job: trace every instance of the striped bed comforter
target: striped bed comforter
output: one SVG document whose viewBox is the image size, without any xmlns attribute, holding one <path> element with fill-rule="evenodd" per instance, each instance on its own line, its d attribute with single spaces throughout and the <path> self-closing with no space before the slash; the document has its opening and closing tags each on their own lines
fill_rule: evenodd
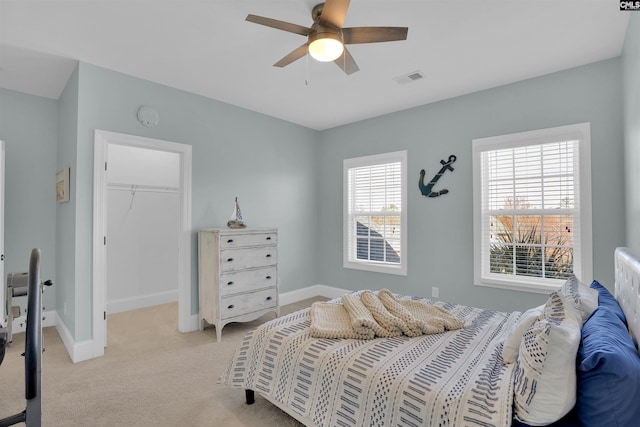
<svg viewBox="0 0 640 427">
<path fill-rule="evenodd" d="M 443 304 L 421 298 L 425 303 L 441 305 L 456 316 L 464 318 L 470 326 L 460 330 L 416 337 L 402 336 L 369 340 L 311 338 L 310 333 L 310 309 L 301 310 L 266 323 L 247 334 L 219 381 L 223 385 L 255 390 L 310 426 L 509 426 L 512 422 L 512 404 L 514 364 L 503 365 L 501 355 L 502 343 L 512 324 L 518 320 L 520 312 L 505 313 L 453 304 Z"/>
</svg>

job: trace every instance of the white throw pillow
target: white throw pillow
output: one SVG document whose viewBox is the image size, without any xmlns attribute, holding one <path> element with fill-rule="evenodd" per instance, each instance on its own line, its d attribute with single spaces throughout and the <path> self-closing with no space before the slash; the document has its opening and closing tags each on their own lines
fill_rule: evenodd
<svg viewBox="0 0 640 427">
<path fill-rule="evenodd" d="M 551 294 L 545 306 L 545 313 L 524 333 L 519 350 L 514 385 L 514 406 L 517 419 L 532 426 L 547 425 L 560 419 L 572 409 L 576 400 L 576 356 L 581 337 L 582 318 L 581 313 L 568 305 L 566 299 L 558 291 Z"/>
<path fill-rule="evenodd" d="M 543 305 L 530 309 L 524 312 L 516 324 L 513 325 L 504 342 L 502 353 L 503 362 L 508 364 L 516 361 L 523 335 L 534 323 L 540 316 L 543 312 L 545 305 Z"/>
<path fill-rule="evenodd" d="M 575 275 L 572 275 L 563 285 L 559 290 L 560 294 L 566 301 L 568 306 L 579 313 L 583 322 L 588 319 L 598 306 L 598 292 L 578 280 Z"/>
</svg>

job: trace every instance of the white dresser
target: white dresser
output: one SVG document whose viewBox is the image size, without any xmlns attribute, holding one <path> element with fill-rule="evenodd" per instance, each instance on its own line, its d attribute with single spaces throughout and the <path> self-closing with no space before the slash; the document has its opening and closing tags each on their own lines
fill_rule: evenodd
<svg viewBox="0 0 640 427">
<path fill-rule="evenodd" d="M 198 236 L 199 306 L 199 326 L 202 331 L 207 324 L 216 326 L 217 341 L 221 341 L 221 331 L 227 323 L 252 321 L 269 312 L 274 312 L 279 317 L 277 250 L 277 229 L 199 229 Z"/>
</svg>

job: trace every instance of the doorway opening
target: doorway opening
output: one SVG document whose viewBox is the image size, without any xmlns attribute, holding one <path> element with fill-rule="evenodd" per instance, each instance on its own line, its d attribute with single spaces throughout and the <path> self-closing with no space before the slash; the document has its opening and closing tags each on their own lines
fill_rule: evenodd
<svg viewBox="0 0 640 427">
<path fill-rule="evenodd" d="M 167 303 L 178 300 L 178 330 L 182 332 L 197 330 L 197 316 L 191 315 L 191 146 L 177 143 L 111 132 L 96 130 L 94 158 L 93 313 L 93 357 L 102 356 L 107 342 L 107 314 Z"/>
</svg>

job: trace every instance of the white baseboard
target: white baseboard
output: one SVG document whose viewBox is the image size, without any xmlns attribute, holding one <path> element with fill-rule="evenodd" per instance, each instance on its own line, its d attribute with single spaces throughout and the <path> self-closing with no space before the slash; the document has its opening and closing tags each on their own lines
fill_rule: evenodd
<svg viewBox="0 0 640 427">
<path fill-rule="evenodd" d="M 305 300 L 311 298 L 319 296 L 334 299 L 352 291 L 339 288 L 318 284 L 315 285 L 309 286 L 301 289 L 285 292 L 279 294 L 279 303 L 281 306 Z M 189 332 L 199 330 L 199 314 L 193 314 L 190 319 L 189 330 L 180 332 Z"/>
<path fill-rule="evenodd" d="M 329 298 L 336 298 L 342 296 L 342 295 L 351 291 L 339 288 L 318 284 L 296 290 L 282 293 L 279 294 L 279 299 L 280 305 L 284 305 L 293 303 L 318 296 Z"/>
<path fill-rule="evenodd" d="M 43 314 L 42 327 L 55 327 L 71 359 L 75 363 L 93 358 L 93 349 L 92 340 L 87 340 L 76 343 L 73 338 L 69 330 L 60 317 L 58 316 L 56 311 L 45 311 Z M 26 331 L 26 315 L 23 315 L 13 320 L 12 327 L 12 334 L 23 333 Z M 46 349 L 46 341 L 45 346 Z"/>
<path fill-rule="evenodd" d="M 73 363 L 76 363 L 94 358 L 93 339 L 76 342 L 66 325 L 58 315 L 56 311 L 46 311 L 43 316 L 43 327 L 55 326 L 58 333 Z M 319 296 L 327 298 L 336 298 L 351 291 L 343 289 L 319 284 L 296 290 L 282 293 L 279 296 L 280 304 L 284 305 L 293 303 Z M 26 316 L 22 316 L 14 320 L 13 327 L 13 334 L 25 331 Z M 198 314 L 191 315 L 190 325 L 193 331 L 198 330 Z M 161 298 L 159 304 L 163 304 L 170 301 L 166 301 Z M 176 298 L 172 301 L 177 301 L 177 293 L 174 293 Z M 150 304 L 144 306 L 156 305 L 158 304 Z M 130 300 L 135 300 L 138 298 L 133 298 Z"/>
<path fill-rule="evenodd" d="M 94 358 L 93 349 L 93 340 L 87 340 L 76 343 L 73 337 L 66 325 L 57 315 L 56 329 L 73 363 L 76 363 Z"/>
<path fill-rule="evenodd" d="M 120 299 L 118 300 L 107 301 L 107 314 L 112 314 L 139 309 L 178 301 L 178 290 L 172 290 L 153 294 Z"/>
</svg>

